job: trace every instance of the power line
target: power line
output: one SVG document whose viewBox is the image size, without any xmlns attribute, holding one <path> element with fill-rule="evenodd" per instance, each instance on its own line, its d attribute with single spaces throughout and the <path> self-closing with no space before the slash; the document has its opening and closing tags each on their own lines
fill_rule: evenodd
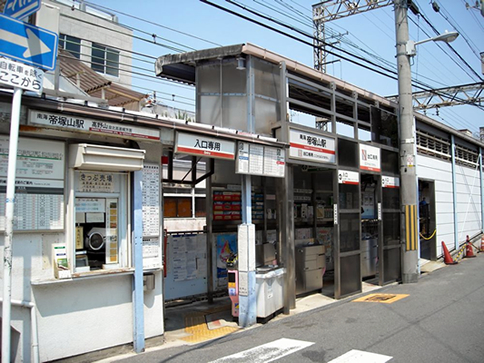
<svg viewBox="0 0 484 363">
<path fill-rule="evenodd" d="M 484 31 L 484 27 L 481 22 L 480 22 L 475 14 L 471 10 L 470 12 L 472 17 L 476 22 L 480 28 Z M 469 11 L 469 9 L 474 9 L 466 2 L 468 1 L 462 0 L 463 3 L 467 10 Z"/>
<path fill-rule="evenodd" d="M 286 36 L 303 43 L 315 47 L 312 43 L 308 42 L 263 23 L 262 23 L 236 12 L 213 3 L 207 0 L 200 0 L 200 1 L 209 5 L 213 6 L 249 21 Z M 253 14 L 287 28 L 311 39 L 316 40 L 313 36 L 289 25 L 282 23 L 277 20 L 270 18 L 268 18 L 264 15 L 251 10 L 242 6 L 243 9 Z M 358 56 L 356 56 L 341 48 L 336 47 L 333 45 L 322 41 L 322 43 L 332 48 L 342 52 L 362 61 L 366 62 L 391 74 L 397 74 L 397 72 L 392 70 L 387 69 L 375 63 Z M 376 70 L 350 59 L 337 54 L 331 51 L 326 50 L 327 53 L 337 56 L 340 58 L 385 76 L 392 78 L 396 80 L 397 76 L 391 76 L 380 71 Z M 225 0 L 239 7 L 239 5 L 231 0 Z"/>
<path fill-rule="evenodd" d="M 120 11 L 96 4 L 87 1 L 81 0 L 72 0 L 79 3 L 84 3 L 94 8 L 98 8 L 100 10 L 105 10 L 113 12 L 144 22 L 155 26 L 175 32 L 179 34 L 187 36 L 216 46 L 221 46 L 223 45 L 208 40 L 203 38 L 198 37 L 192 34 L 186 33 L 166 26 L 160 25 L 162 24 L 152 22 L 142 18 L 137 17 L 131 14 L 127 14 Z"/>
<path fill-rule="evenodd" d="M 438 15 L 439 13 L 453 28 L 458 30 L 461 36 L 478 59 L 479 60 L 480 60 L 480 56 L 478 52 L 476 49 L 477 47 L 473 43 L 474 47 L 471 45 L 467 35 L 462 27 L 456 23 L 450 20 L 452 17 L 448 12 L 443 6 L 444 5 L 440 5 L 440 11 L 438 11 Z M 443 14 L 442 10 L 446 12 L 448 14 Z"/>
<path fill-rule="evenodd" d="M 132 38 L 140 40 L 146 42 L 178 52 L 185 52 L 185 50 L 184 49 L 176 48 L 166 44 L 160 43 L 155 42 L 157 41 L 148 40 L 134 35 L 130 35 Z M 83 23 L 91 25 L 95 27 L 105 29 L 110 31 L 114 33 L 125 35 L 127 35 L 117 30 L 115 30 L 109 27 L 94 23 L 83 20 Z M 74 20 L 79 21 L 79 19 L 65 14 L 61 15 L 65 17 Z M 156 40 L 156 35 L 155 38 Z"/>
<path fill-rule="evenodd" d="M 463 62 L 480 81 L 483 81 L 482 77 L 476 72 L 475 71 L 462 57 L 448 42 L 447 45 L 458 58 Z M 431 28 L 434 31 L 435 35 L 439 35 L 440 33 L 427 18 L 421 11 L 420 14 L 422 18 Z M 456 64 L 458 64 L 455 60 L 451 58 Z M 442 50 L 442 48 L 438 43 L 438 45 Z"/>
<path fill-rule="evenodd" d="M 202 2 L 220 9 L 234 15 L 264 27 L 280 34 L 281 34 L 310 46 L 313 47 L 312 43 L 305 41 L 292 35 L 248 17 L 244 15 L 223 7 L 217 4 L 212 3 L 207 0 L 199 0 Z M 355 64 L 374 72 L 390 78 L 397 79 L 397 78 L 359 63 L 355 61 L 342 56 L 338 56 L 341 58 Z M 432 87 L 420 81 L 414 81 L 413 87 L 423 90 L 433 89 Z M 391 73 L 395 73 L 394 71 L 386 69 L 377 65 L 378 67 L 382 68 Z M 484 110 L 484 106 L 474 105 L 482 110 Z M 264 18 L 264 16 L 257 13 L 254 14 Z M 334 48 L 348 53 L 340 48 L 332 47 Z M 327 52 L 334 55 L 334 52 L 329 51 Z M 359 57 L 352 55 L 356 58 L 360 59 L 362 57 Z M 364 60 L 369 63 L 373 64 L 375 63 Z M 308 36 L 307 34 L 302 33 L 303 35 Z M 445 95 L 444 91 L 440 93 Z M 270 19 L 266 19 L 266 20 L 274 21 Z M 310 38 L 314 39 L 311 35 Z M 229 2 L 231 0 L 225 0 Z"/>
</svg>

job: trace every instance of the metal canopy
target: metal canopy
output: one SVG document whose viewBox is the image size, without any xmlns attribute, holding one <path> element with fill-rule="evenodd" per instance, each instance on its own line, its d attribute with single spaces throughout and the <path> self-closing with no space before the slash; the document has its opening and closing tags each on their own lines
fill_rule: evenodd
<svg viewBox="0 0 484 363">
<path fill-rule="evenodd" d="M 244 44 L 228 46 L 208 49 L 178 54 L 170 54 L 158 57 L 155 63 L 155 74 L 158 76 L 194 85 L 195 83 L 195 70 L 197 62 L 218 59 L 222 59 L 228 57 L 235 57 L 243 54 Z"/>
</svg>

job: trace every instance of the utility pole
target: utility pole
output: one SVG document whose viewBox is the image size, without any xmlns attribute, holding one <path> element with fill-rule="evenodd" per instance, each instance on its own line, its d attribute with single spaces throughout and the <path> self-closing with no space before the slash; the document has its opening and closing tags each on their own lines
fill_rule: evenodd
<svg viewBox="0 0 484 363">
<path fill-rule="evenodd" d="M 413 115 L 410 57 L 405 50 L 409 39 L 407 8 L 407 0 L 395 0 L 394 4 L 395 14 L 396 44 L 396 52 L 398 71 L 398 94 L 399 98 L 398 107 L 400 123 L 400 161 L 402 224 L 402 239 L 404 243 L 402 250 L 402 283 L 418 282 L 418 236 L 417 213 L 417 185 L 416 162 L 416 130 L 415 119 Z"/>
</svg>

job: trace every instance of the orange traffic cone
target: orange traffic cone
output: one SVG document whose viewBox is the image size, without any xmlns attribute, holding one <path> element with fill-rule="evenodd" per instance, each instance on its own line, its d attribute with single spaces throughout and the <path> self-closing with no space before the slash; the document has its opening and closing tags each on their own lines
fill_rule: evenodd
<svg viewBox="0 0 484 363">
<path fill-rule="evenodd" d="M 484 252 L 484 235 L 482 235 L 481 238 L 481 243 L 480 252 Z"/>
<path fill-rule="evenodd" d="M 444 263 L 447 265 L 453 265 L 458 263 L 458 262 L 453 260 L 448 250 L 444 241 L 442 241 L 442 248 L 444 252 Z"/>
<path fill-rule="evenodd" d="M 473 252 L 473 247 L 471 243 L 470 242 L 469 236 L 467 234 L 466 239 L 466 253 L 465 257 L 467 258 L 476 257 Z"/>
</svg>

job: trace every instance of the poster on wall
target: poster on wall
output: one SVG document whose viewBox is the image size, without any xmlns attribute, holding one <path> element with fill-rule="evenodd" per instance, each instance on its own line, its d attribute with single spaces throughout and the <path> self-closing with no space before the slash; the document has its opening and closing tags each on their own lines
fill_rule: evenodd
<svg viewBox="0 0 484 363">
<path fill-rule="evenodd" d="M 227 233 L 225 234 L 217 234 L 214 236 L 216 241 L 215 245 L 216 247 L 216 265 L 217 275 L 216 273 L 218 287 L 226 287 L 227 281 L 227 266 L 226 268 L 227 259 L 233 254 L 237 254 L 237 233 Z"/>
<path fill-rule="evenodd" d="M 174 282 L 179 282 L 198 279 L 206 277 L 206 269 L 207 265 L 206 260 L 206 250 L 205 239 L 203 236 L 196 234 L 188 234 L 186 235 L 176 235 L 170 236 L 168 240 L 169 250 L 169 259 L 170 263 L 168 271 Z"/>
<path fill-rule="evenodd" d="M 365 190 L 365 191 L 361 193 L 361 207 L 362 209 L 361 214 L 361 218 L 364 219 L 372 219 L 376 218 L 375 201 L 374 197 L 375 193 L 374 189 L 370 189 L 372 190 Z"/>
<path fill-rule="evenodd" d="M 16 178 L 15 179 L 16 190 L 13 227 L 17 231 L 40 230 L 59 230 L 64 228 L 64 181 L 65 147 L 64 142 L 59 142 L 39 139 L 19 138 L 18 144 Z M 0 135 L 0 230 L 5 230 L 5 212 L 8 163 L 9 137 Z"/>
<path fill-rule="evenodd" d="M 166 274 L 164 281 L 164 295 L 165 300 L 179 299 L 184 297 L 207 293 L 207 243 L 206 234 L 200 233 L 198 234 L 173 235 L 171 234 L 167 236 L 166 253 L 167 257 Z"/>
</svg>

